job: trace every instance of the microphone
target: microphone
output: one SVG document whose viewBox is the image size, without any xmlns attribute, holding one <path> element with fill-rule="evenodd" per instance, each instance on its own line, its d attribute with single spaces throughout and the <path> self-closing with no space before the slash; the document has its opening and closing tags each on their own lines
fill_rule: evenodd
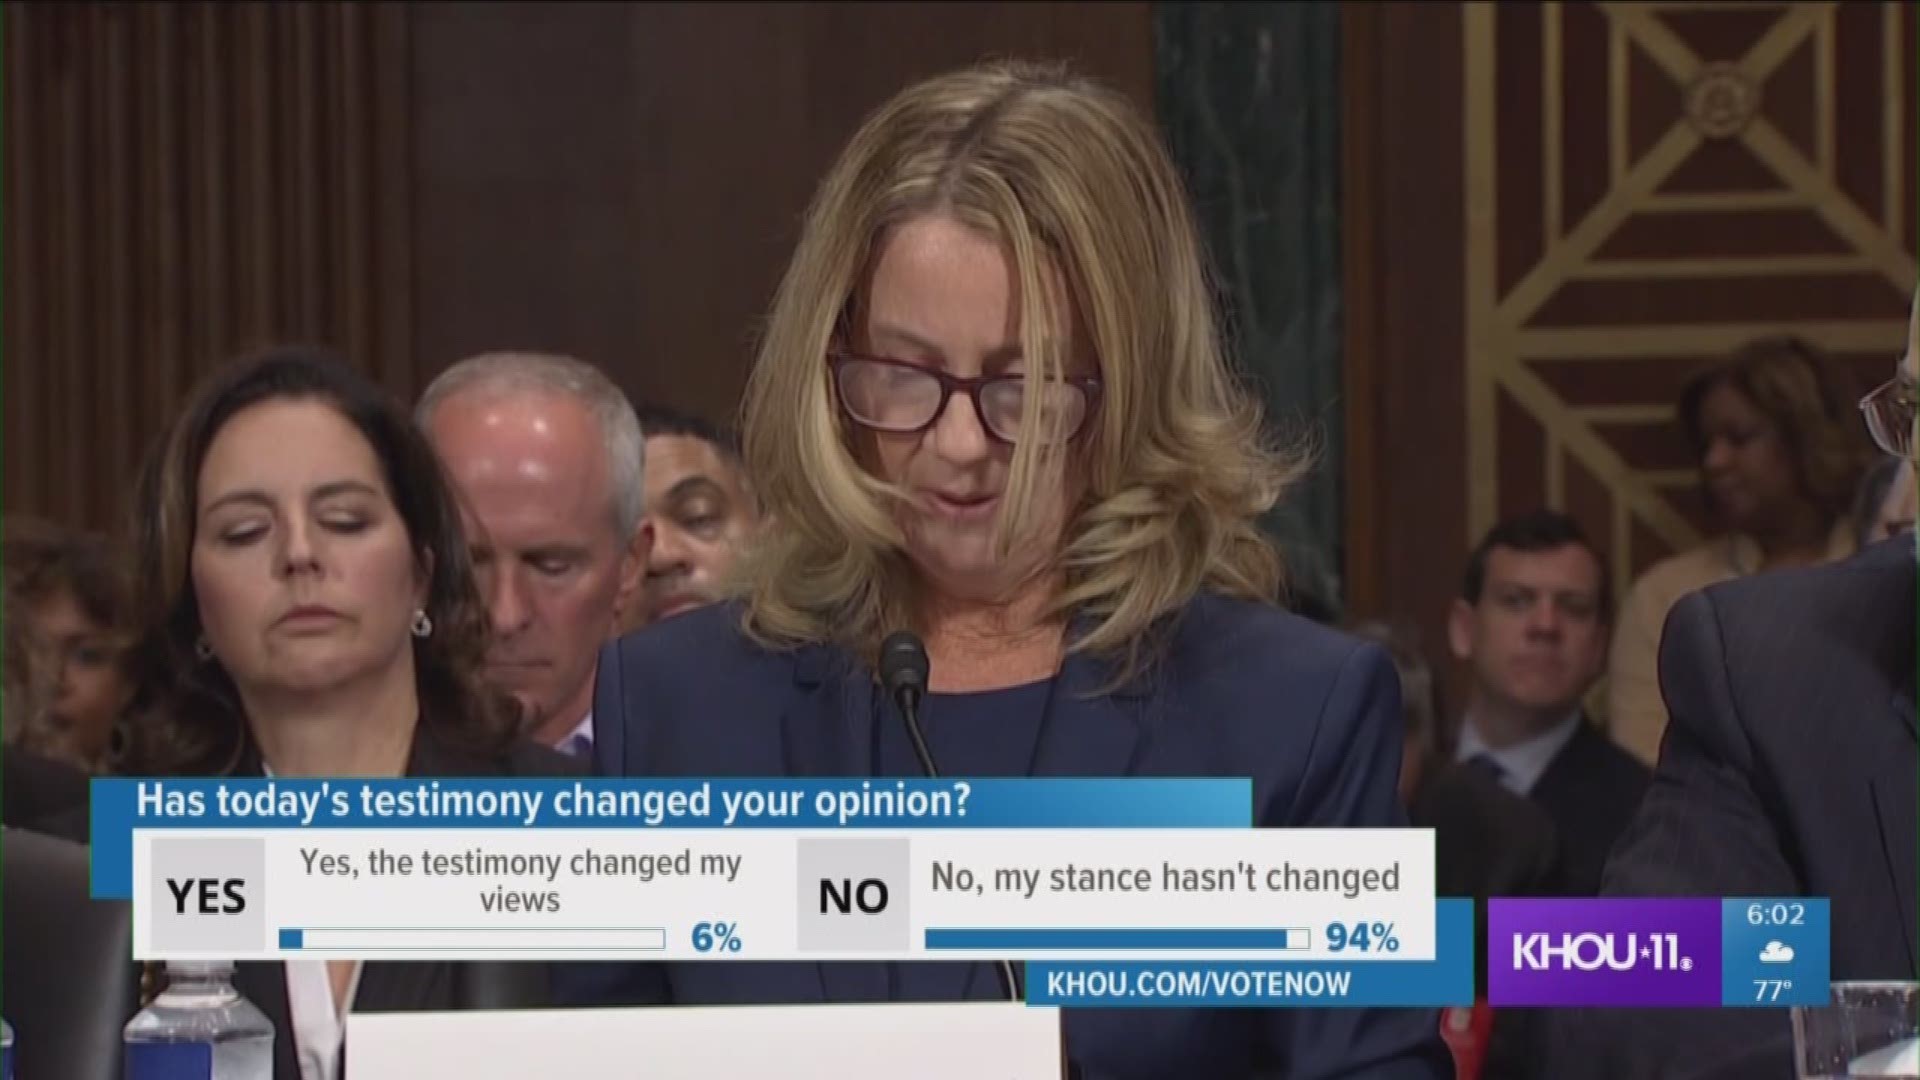
<svg viewBox="0 0 1920 1080">
<path fill-rule="evenodd" d="M 897 631 L 886 638 L 881 647 L 879 669 L 882 684 L 902 715 L 912 746 L 924 774 L 930 779 L 938 779 L 938 772 L 918 721 L 917 706 L 926 693 L 930 671 L 930 664 L 924 645 L 918 636 L 909 631 Z"/>
<path fill-rule="evenodd" d="M 918 721 L 917 708 L 926 693 L 931 666 L 923 642 L 915 633 L 902 630 L 889 635 L 882 643 L 878 667 L 882 685 L 900 712 L 919 764 L 928 779 L 939 779 L 939 773 Z M 1022 1000 L 1021 988 L 1012 965 L 1006 959 L 994 962 L 1004 996 L 1016 1004 Z"/>
</svg>

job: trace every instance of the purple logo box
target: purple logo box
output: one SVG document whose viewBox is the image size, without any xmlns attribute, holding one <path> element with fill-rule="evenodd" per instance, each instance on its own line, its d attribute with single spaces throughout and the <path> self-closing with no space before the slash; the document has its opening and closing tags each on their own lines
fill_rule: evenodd
<svg viewBox="0 0 1920 1080">
<path fill-rule="evenodd" d="M 1718 1007 L 1721 1003 L 1721 901 L 1710 898 L 1660 899 L 1495 899 L 1488 901 L 1488 1001 L 1491 1006 L 1593 1006 Z"/>
</svg>

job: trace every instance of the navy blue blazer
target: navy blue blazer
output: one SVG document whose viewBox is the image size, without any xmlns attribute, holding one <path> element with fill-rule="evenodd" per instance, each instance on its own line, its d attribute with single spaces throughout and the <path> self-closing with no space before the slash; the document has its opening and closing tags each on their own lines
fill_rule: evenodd
<svg viewBox="0 0 1920 1080">
<path fill-rule="evenodd" d="M 1193 600 L 1171 625 L 1160 658 L 1145 675 L 1117 692 L 1099 693 L 1113 673 L 1102 660 L 1075 656 L 1066 660 L 1039 740 L 1034 776 L 1250 776 L 1258 826 L 1389 827 L 1405 825 L 1395 794 L 1403 730 L 1397 676 L 1383 651 L 1274 608 L 1209 596 Z M 636 632 L 609 645 L 600 658 L 595 703 L 597 768 L 614 776 L 869 776 L 874 723 L 896 721 L 878 700 L 873 676 L 843 650 L 819 646 L 771 652 L 744 637 L 736 605 L 715 605 Z M 1088 1080 L 1180 1076 L 1437 1080 L 1454 1074 L 1433 1010 L 1070 1009 L 1062 1011 L 1068 1055 Z M 856 1002 L 915 996 L 944 1000 L 999 997 L 1000 991 L 989 964 L 790 963 L 599 964 L 576 973 L 568 997 L 581 1004 Z"/>
</svg>

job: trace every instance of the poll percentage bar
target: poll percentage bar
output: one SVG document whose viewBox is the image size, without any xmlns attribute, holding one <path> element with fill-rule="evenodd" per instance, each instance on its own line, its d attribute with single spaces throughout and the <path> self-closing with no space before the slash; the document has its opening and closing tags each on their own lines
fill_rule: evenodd
<svg viewBox="0 0 1920 1080">
<path fill-rule="evenodd" d="M 440 959 L 880 960 L 941 959 L 1076 960 L 1094 958 L 1391 962 L 1435 959 L 1433 836 L 1428 830 L 1099 829 L 715 830 L 294 828 L 134 830 L 131 887 L 138 959 Z"/>
<path fill-rule="evenodd" d="M 1026 999 L 1029 1004 L 1084 1008 L 1290 1008 L 1471 1006 L 1475 1000 L 1476 953 L 1474 901 L 1451 898 L 1436 900 L 1436 954 L 1432 960 L 1405 960 L 1394 956 L 1359 964 L 1339 961 L 1102 961 L 1034 962 L 1026 965 Z"/>
</svg>

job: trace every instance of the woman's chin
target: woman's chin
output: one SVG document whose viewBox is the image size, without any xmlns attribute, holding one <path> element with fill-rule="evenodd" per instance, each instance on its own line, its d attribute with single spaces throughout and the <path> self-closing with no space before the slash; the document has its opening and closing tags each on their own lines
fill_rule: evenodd
<svg viewBox="0 0 1920 1080">
<path fill-rule="evenodd" d="M 975 603 L 991 603 L 1007 601 L 1020 591 L 1020 584 L 1029 578 L 1031 574 L 990 557 L 933 559 L 916 557 L 914 562 L 924 583 L 946 599 Z"/>
<path fill-rule="evenodd" d="M 264 672 L 259 684 L 262 688 L 278 694 L 322 695 L 364 678 L 383 665 L 368 663 L 365 658 L 343 655 L 311 655 L 283 659 Z"/>
</svg>

